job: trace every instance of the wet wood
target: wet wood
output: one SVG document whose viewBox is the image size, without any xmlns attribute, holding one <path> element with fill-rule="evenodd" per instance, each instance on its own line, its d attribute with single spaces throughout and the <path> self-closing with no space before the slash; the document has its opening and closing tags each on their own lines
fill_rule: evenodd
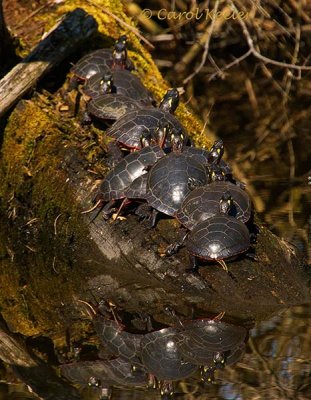
<svg viewBox="0 0 311 400">
<path fill-rule="evenodd" d="M 74 51 L 81 42 L 94 33 L 97 28 L 97 24 L 93 17 L 89 15 L 83 10 L 78 8 L 61 19 L 57 24 L 45 37 L 31 53 L 20 63 L 13 68 L 0 82 L 0 117 L 4 115 L 17 101 L 35 85 L 37 81 L 53 67 L 58 64 Z"/>
</svg>

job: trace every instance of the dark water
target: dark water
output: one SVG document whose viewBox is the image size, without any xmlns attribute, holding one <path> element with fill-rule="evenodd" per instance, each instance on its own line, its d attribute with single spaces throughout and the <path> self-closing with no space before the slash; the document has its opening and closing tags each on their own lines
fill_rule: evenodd
<svg viewBox="0 0 311 400">
<path fill-rule="evenodd" d="M 311 309 L 309 304 L 288 309 L 266 321 L 259 323 L 251 330 L 245 355 L 237 364 L 216 373 L 216 383 L 208 385 L 203 385 L 196 379 L 192 378 L 177 384 L 175 388 L 177 399 L 224 399 L 228 400 L 235 399 L 311 399 Z M 34 399 L 39 398 L 28 392 L 27 387 L 16 382 L 16 377 L 10 376 L 7 383 L 2 382 L 0 386 L 0 400 Z M 134 389 L 129 390 L 117 388 L 112 388 L 112 399 L 160 399 L 158 392 L 150 390 Z M 99 399 L 97 390 L 85 389 L 81 393 L 84 399 Z"/>
</svg>

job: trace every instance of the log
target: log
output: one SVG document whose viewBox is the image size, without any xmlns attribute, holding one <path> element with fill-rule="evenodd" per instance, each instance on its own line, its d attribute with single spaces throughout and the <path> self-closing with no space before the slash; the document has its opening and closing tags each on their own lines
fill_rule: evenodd
<svg viewBox="0 0 311 400">
<path fill-rule="evenodd" d="M 94 18 L 86 13 L 83 9 L 78 8 L 63 17 L 59 21 L 31 53 L 20 63 L 13 68 L 0 82 L 0 117 L 4 115 L 17 101 L 35 85 L 40 78 L 44 75 L 53 67 L 58 64 L 74 51 L 80 43 L 95 32 L 97 28 L 97 24 Z"/>
</svg>

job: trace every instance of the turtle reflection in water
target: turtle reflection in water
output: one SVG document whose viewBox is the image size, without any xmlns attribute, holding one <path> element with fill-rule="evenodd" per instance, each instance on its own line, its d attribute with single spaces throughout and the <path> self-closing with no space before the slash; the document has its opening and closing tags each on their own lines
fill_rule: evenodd
<svg viewBox="0 0 311 400">
<path fill-rule="evenodd" d="M 112 320 L 106 319 L 99 315 L 94 317 L 93 322 L 96 331 L 101 341 L 109 350 L 113 355 L 125 360 L 129 362 L 133 365 L 139 365 L 141 364 L 139 356 L 140 354 L 140 345 L 143 335 L 138 334 L 134 334 L 124 331 L 122 326 L 119 322 Z"/>
<path fill-rule="evenodd" d="M 197 371 L 198 366 L 183 360 L 180 351 L 180 339 L 175 328 L 166 328 L 143 335 L 141 342 L 141 359 L 144 366 L 154 380 L 156 385 L 158 386 L 163 396 L 167 396 L 173 394 L 174 390 L 172 381 L 183 379 L 188 377 Z"/>
<path fill-rule="evenodd" d="M 83 385 L 99 387 L 99 386 L 106 387 L 117 385 L 134 386 L 139 387 L 146 386 L 148 382 L 148 378 L 146 372 L 143 368 L 133 368 L 130 363 L 120 358 L 118 358 L 108 361 L 97 360 L 93 361 L 77 362 L 61 365 L 61 374 L 69 380 L 69 381 Z"/>
<path fill-rule="evenodd" d="M 235 351 L 237 347 L 243 346 L 247 336 L 247 331 L 244 327 L 230 324 L 221 321 L 217 318 L 213 319 L 201 319 L 184 322 L 182 330 L 179 334 L 181 346 L 180 347 L 180 352 L 185 360 L 201 365 L 213 365 L 217 368 L 223 368 L 224 365 L 233 362 L 237 355 Z"/>
</svg>

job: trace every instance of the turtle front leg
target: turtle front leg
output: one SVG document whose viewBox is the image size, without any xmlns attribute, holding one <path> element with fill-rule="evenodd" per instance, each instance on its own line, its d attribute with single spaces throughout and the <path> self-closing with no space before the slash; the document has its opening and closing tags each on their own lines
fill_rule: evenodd
<svg viewBox="0 0 311 400">
<path fill-rule="evenodd" d="M 116 211 L 116 208 L 114 206 L 116 202 L 116 200 L 114 199 L 112 199 L 103 207 L 101 211 L 102 211 L 104 219 L 109 219 L 112 214 Z"/>
<path fill-rule="evenodd" d="M 83 126 L 90 125 L 92 122 L 92 118 L 91 118 L 89 113 L 86 110 L 83 114 L 83 116 L 80 123 L 82 127 Z"/>
<path fill-rule="evenodd" d="M 172 256 L 172 255 L 177 253 L 179 249 L 183 246 L 186 239 L 188 235 L 188 232 L 184 229 L 180 229 L 179 236 L 176 242 L 168 246 L 165 252 L 166 255 L 168 256 Z"/>
<path fill-rule="evenodd" d="M 150 219 L 151 213 L 151 208 L 148 204 L 144 203 L 142 203 L 136 208 L 135 213 L 139 218 L 139 220 L 141 220 Z"/>
<path fill-rule="evenodd" d="M 77 90 L 79 85 L 81 82 L 81 80 L 76 76 L 74 76 L 70 79 L 67 91 L 69 92 L 73 90 Z"/>
</svg>

